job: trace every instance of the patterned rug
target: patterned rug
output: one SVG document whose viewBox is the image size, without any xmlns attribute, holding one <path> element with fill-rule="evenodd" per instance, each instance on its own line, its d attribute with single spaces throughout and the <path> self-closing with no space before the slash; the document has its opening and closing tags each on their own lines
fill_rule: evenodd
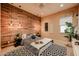
<svg viewBox="0 0 79 59">
<path fill-rule="evenodd" d="M 67 49 L 64 47 L 60 46 L 56 44 L 53 44 L 51 45 L 39 55 L 42 56 L 66 56 L 67 54 Z M 33 53 L 28 49 L 24 47 L 20 47 L 20 48 L 10 52 L 7 53 L 3 56 L 37 56 Z"/>
</svg>

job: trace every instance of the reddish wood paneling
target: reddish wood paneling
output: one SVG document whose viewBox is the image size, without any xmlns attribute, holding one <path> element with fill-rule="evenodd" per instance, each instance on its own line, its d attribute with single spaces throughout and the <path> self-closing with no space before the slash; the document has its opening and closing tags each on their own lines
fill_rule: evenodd
<svg viewBox="0 0 79 59">
<path fill-rule="evenodd" d="M 0 53 L 1 51 L 1 3 L 0 5 Z"/>
<path fill-rule="evenodd" d="M 32 33 L 40 32 L 40 17 L 38 17 L 32 14 L 20 9 L 13 6 L 9 4 L 1 4 L 1 41 L 2 47 L 4 47 L 10 44 L 14 41 L 15 34 L 18 32 L 22 34 L 23 33 L 27 33 L 25 34 Z"/>
</svg>

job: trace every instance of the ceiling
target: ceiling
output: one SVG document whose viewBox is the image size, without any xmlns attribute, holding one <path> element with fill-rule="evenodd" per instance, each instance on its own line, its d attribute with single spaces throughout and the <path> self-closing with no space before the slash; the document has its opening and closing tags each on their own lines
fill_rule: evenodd
<svg viewBox="0 0 79 59">
<path fill-rule="evenodd" d="M 77 5 L 76 3 L 63 3 L 64 6 L 62 7 L 60 7 L 60 3 L 43 3 L 41 6 L 40 3 L 12 3 L 12 5 L 13 5 L 24 10 L 29 12 L 35 15 L 42 17 L 55 13 L 63 10 L 66 9 L 70 8 Z M 20 6 L 22 7 L 19 7 Z"/>
</svg>

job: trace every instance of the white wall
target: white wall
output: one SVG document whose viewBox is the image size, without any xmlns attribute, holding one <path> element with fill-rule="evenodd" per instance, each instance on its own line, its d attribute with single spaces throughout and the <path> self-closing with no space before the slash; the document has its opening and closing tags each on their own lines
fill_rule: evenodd
<svg viewBox="0 0 79 59">
<path fill-rule="evenodd" d="M 48 32 L 46 33 L 50 32 L 49 33 L 52 32 L 53 32 L 53 23 L 47 19 L 42 19 L 41 26 L 42 28 L 40 29 L 44 32 Z M 45 23 L 48 23 L 48 31 L 45 31 Z"/>
<path fill-rule="evenodd" d="M 42 18 L 41 21 L 41 33 L 42 37 L 51 37 L 49 36 L 53 37 L 54 34 L 58 35 L 56 34 L 63 35 L 60 31 L 60 18 L 63 16 L 68 16 L 68 15 L 72 16 L 72 20 L 73 26 L 75 26 L 79 23 L 76 22 L 78 22 L 76 18 L 78 18 L 74 15 L 76 14 L 73 15 L 73 13 L 76 13 L 77 11 L 77 7 L 75 7 L 65 10 L 62 11 L 48 16 Z M 48 22 L 48 32 L 45 32 L 45 28 L 44 25 L 45 27 L 45 22 Z M 73 12 L 72 13 L 72 11 L 73 11 Z M 51 33 L 51 34 L 50 35 L 50 33 Z"/>
</svg>

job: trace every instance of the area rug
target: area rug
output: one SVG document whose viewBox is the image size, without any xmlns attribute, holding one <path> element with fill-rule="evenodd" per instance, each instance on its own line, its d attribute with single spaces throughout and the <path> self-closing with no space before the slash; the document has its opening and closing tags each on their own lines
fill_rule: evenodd
<svg viewBox="0 0 79 59">
<path fill-rule="evenodd" d="M 51 45 L 39 55 L 42 56 L 66 56 L 67 55 L 67 51 L 66 47 L 62 47 L 62 46 L 55 44 L 53 44 Z M 29 51 L 31 50 L 26 48 L 26 47 L 20 47 L 20 48 L 13 51 L 9 52 L 3 55 L 6 56 L 36 56 L 33 52 Z"/>
</svg>

